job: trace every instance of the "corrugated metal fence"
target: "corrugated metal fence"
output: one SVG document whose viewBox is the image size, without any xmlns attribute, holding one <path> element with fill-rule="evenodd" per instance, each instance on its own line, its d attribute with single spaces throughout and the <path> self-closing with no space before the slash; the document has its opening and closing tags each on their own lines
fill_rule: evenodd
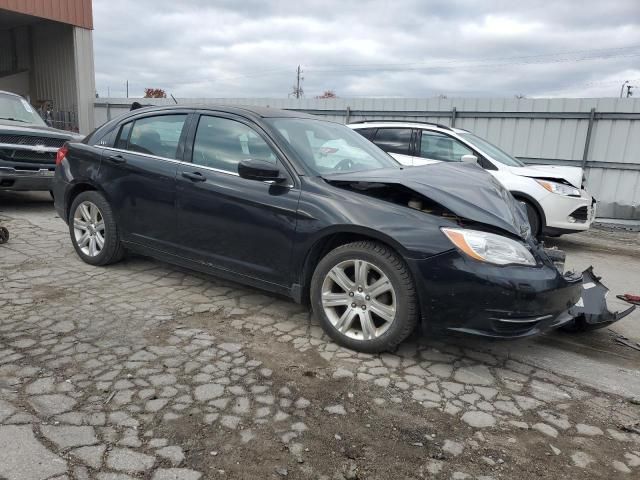
<svg viewBox="0 0 640 480">
<path fill-rule="evenodd" d="M 342 122 L 390 119 L 434 122 L 469 130 L 491 141 L 513 155 L 530 164 L 553 164 L 582 166 L 586 168 L 587 188 L 599 200 L 598 217 L 640 220 L 640 99 L 506 99 L 472 98 L 448 99 L 434 98 L 366 99 L 282 99 L 250 98 L 222 99 L 202 98 L 198 99 L 179 99 L 181 104 L 201 104 L 254 105 L 297 110 Z M 132 99 L 100 99 L 96 104 L 96 125 L 100 125 L 109 119 L 128 111 Z M 172 99 L 143 99 L 144 103 L 173 104 Z"/>
</svg>

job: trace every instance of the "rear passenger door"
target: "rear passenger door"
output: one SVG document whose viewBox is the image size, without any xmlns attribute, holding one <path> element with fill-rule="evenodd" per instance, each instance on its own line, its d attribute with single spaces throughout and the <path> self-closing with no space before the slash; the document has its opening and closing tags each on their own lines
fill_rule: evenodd
<svg viewBox="0 0 640 480">
<path fill-rule="evenodd" d="M 187 122 L 190 112 L 186 110 L 171 110 L 166 112 L 141 115 L 118 126 L 113 145 L 104 149 L 99 175 L 101 184 L 104 188 L 115 214 L 124 240 L 171 253 L 175 252 L 176 192 L 176 173 L 183 156 Z"/>
<path fill-rule="evenodd" d="M 414 140 L 414 133 L 412 128 L 382 127 L 378 129 L 370 140 L 380 148 L 392 156 L 403 165 L 413 165 L 412 149 Z"/>
</svg>

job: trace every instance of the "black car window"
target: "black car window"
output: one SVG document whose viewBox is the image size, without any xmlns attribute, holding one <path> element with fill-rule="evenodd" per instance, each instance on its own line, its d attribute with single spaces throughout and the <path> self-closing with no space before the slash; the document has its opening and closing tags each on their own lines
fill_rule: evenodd
<svg viewBox="0 0 640 480">
<path fill-rule="evenodd" d="M 142 118 L 134 121 L 132 127 L 127 147 L 120 146 L 116 148 L 125 148 L 130 151 L 153 155 L 171 159 L 176 159 L 176 155 L 181 135 L 187 115 L 185 114 L 174 114 L 170 115 L 155 116 Z M 125 128 L 128 125 L 124 125 L 119 135 L 118 142 L 125 139 Z"/>
<path fill-rule="evenodd" d="M 409 155 L 412 130 L 405 128 L 379 128 L 376 133 L 373 142 L 384 151 L 390 153 L 395 153 Z"/>
<path fill-rule="evenodd" d="M 133 122 L 128 122 L 121 127 L 116 141 L 114 145 L 115 148 L 123 149 L 127 149 L 128 145 L 129 138 Z"/>
<path fill-rule="evenodd" d="M 365 128 L 359 129 L 361 128 L 357 129 L 353 129 L 355 131 L 364 137 L 370 140 L 371 140 L 377 129 L 375 128 Z"/>
<path fill-rule="evenodd" d="M 447 135 L 436 132 L 423 130 L 421 140 L 420 157 L 433 160 L 452 162 L 460 162 L 463 155 L 474 155 L 473 151 L 455 139 Z"/>
<path fill-rule="evenodd" d="M 276 156 L 266 141 L 251 128 L 243 123 L 226 118 L 207 116 L 201 116 L 195 136 L 192 160 L 194 164 L 200 165 L 232 173 L 238 173 L 238 165 L 242 160 L 249 159 L 268 161 L 275 164 L 277 160 Z"/>
</svg>

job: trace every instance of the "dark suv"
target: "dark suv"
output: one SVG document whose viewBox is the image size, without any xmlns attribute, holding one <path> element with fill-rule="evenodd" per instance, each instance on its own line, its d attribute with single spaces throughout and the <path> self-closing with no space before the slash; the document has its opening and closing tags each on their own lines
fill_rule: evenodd
<svg viewBox="0 0 640 480">
<path fill-rule="evenodd" d="M 79 140 L 81 137 L 74 133 L 60 130 L 47 126 L 34 108 L 21 96 L 8 92 L 0 91 L 0 190 L 50 190 L 55 168 L 56 152 L 66 141 Z"/>
</svg>

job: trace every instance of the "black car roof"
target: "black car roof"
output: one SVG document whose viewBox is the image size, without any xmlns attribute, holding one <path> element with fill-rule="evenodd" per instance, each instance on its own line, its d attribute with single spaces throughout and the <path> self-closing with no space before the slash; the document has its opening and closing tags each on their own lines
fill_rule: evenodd
<svg viewBox="0 0 640 480">
<path fill-rule="evenodd" d="M 138 112 L 144 109 L 145 112 L 154 111 L 163 111 L 175 109 L 182 109 L 186 108 L 204 111 L 205 110 L 230 113 L 245 116 L 252 116 L 262 118 L 299 118 L 318 119 L 318 117 L 301 112 L 268 107 L 243 105 L 223 105 L 209 104 L 205 105 L 193 104 L 178 104 L 176 105 L 152 106 L 144 106 L 140 109 L 133 111 Z"/>
</svg>

